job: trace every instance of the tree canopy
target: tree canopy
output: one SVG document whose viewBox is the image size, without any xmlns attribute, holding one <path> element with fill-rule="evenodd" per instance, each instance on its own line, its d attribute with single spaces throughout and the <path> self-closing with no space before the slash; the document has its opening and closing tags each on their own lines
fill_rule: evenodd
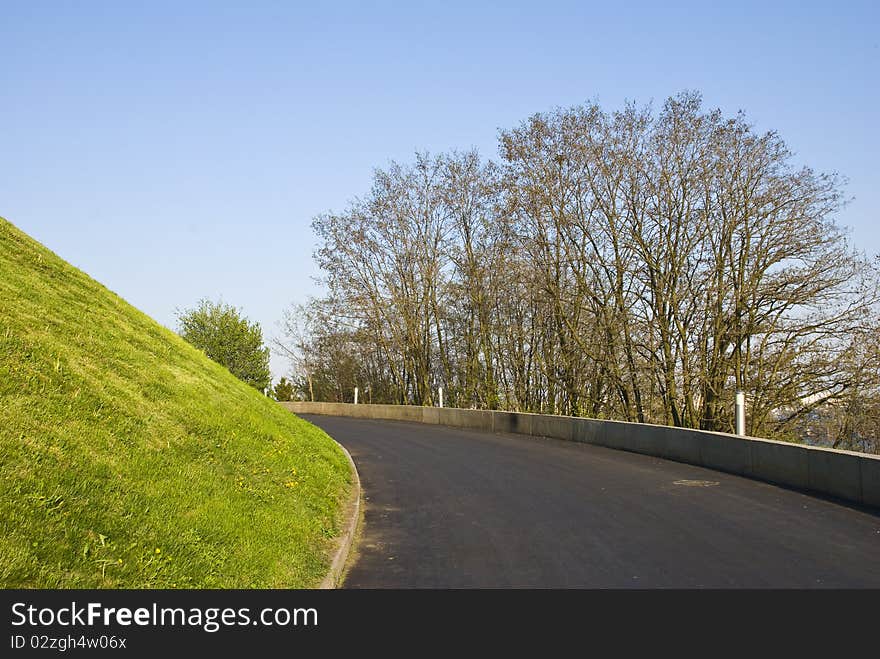
<svg viewBox="0 0 880 659">
<path fill-rule="evenodd" d="M 188 342 L 203 351 L 210 358 L 226 367 L 234 376 L 263 392 L 270 385 L 269 349 L 264 346 L 262 332 L 260 325 L 243 317 L 237 309 L 224 303 L 202 299 L 195 308 L 183 311 L 178 313 L 179 333 Z"/>
<path fill-rule="evenodd" d="M 294 384 L 286 379 L 286 377 L 281 377 L 279 381 L 274 386 L 272 390 L 272 395 L 276 401 L 292 401 L 295 393 L 295 389 Z"/>
<path fill-rule="evenodd" d="M 777 132 L 758 132 L 744 117 L 705 109 L 698 93 L 681 93 L 657 109 L 632 105 L 610 113 L 594 103 L 536 115 L 500 134 L 499 162 L 486 161 L 476 153 L 418 154 L 414 162 L 376 170 L 372 190 L 340 213 L 319 215 L 312 224 L 320 243 L 315 256 L 328 292 L 287 322 L 294 338 L 289 347 L 310 390 L 340 399 L 352 385 L 369 386 L 374 401 L 433 405 L 436 388 L 443 385 L 449 405 L 589 416 L 732 431 L 734 391 L 747 392 L 749 434 L 785 438 L 801 437 L 803 421 L 831 409 L 838 428 L 872 427 L 838 418 L 848 410 L 877 410 L 862 397 L 878 397 L 878 274 L 876 265 L 852 247 L 835 219 L 845 202 L 842 178 L 801 166 Z"/>
</svg>

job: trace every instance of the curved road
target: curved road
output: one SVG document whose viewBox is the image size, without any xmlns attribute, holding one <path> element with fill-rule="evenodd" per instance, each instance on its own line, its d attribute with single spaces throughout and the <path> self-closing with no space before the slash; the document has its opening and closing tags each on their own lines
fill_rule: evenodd
<svg viewBox="0 0 880 659">
<path fill-rule="evenodd" d="M 591 588 L 880 587 L 880 512 L 860 510 L 783 488 L 680 463 L 585 444 L 411 423 L 303 415 L 347 447 L 357 464 L 365 496 L 364 532 L 344 585 L 349 588 L 587 587 Z"/>
</svg>

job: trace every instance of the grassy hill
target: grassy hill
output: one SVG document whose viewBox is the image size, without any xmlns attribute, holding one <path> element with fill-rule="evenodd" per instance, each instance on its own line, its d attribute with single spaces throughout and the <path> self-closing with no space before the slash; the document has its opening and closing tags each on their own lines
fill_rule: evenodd
<svg viewBox="0 0 880 659">
<path fill-rule="evenodd" d="M 129 304 L 0 218 L 0 563 L 1 587 L 158 587 L 309 587 L 317 585 L 327 568 L 341 506 L 350 486 L 349 466 L 341 451 L 322 431 L 290 414 Z"/>
</svg>

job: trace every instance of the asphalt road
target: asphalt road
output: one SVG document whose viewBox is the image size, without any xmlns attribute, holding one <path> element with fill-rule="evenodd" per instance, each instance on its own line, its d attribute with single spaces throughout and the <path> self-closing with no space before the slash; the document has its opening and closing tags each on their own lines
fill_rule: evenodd
<svg viewBox="0 0 880 659">
<path fill-rule="evenodd" d="M 348 448 L 357 466 L 366 498 L 363 534 L 344 585 L 349 588 L 581 587 L 602 588 L 880 587 L 880 515 L 760 482 L 661 459 L 589 445 L 517 435 L 493 434 L 423 424 L 303 415 Z"/>
</svg>

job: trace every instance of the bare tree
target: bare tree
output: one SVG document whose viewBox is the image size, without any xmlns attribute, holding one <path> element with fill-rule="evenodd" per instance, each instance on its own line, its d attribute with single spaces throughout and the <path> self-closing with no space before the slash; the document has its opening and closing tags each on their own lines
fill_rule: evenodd
<svg viewBox="0 0 880 659">
<path fill-rule="evenodd" d="M 436 387 L 443 385 L 450 404 L 593 416 L 732 431 L 732 400 L 738 388 L 748 393 L 750 434 L 790 439 L 820 435 L 830 444 L 866 447 L 878 406 L 878 357 L 869 339 L 877 329 L 878 274 L 876 265 L 851 248 L 834 219 L 844 204 L 841 178 L 797 166 L 785 142 L 774 132 L 758 133 L 743 116 L 704 110 L 699 94 L 684 93 L 668 99 L 659 110 L 633 105 L 608 113 L 595 103 L 536 115 L 500 135 L 500 164 L 484 161 L 474 152 L 416 156 L 415 163 L 375 171 L 373 190 L 342 213 L 319 216 L 313 223 L 320 243 L 315 257 L 325 276 L 328 296 L 312 304 L 309 337 L 299 341 L 301 371 L 322 373 L 322 381 L 360 377 L 382 401 L 431 405 Z"/>
</svg>

